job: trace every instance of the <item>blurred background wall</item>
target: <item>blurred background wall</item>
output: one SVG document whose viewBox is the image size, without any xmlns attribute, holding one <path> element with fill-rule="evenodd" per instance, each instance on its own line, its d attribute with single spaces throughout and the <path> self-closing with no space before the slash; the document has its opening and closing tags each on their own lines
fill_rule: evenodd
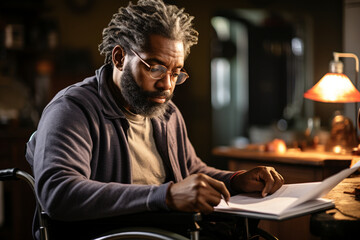
<svg viewBox="0 0 360 240">
<path fill-rule="evenodd" d="M 229 144 L 237 139 L 236 135 L 249 138 L 247 130 L 254 125 L 268 127 L 282 119 L 286 120 L 286 128 L 291 127 L 314 114 L 320 116 L 325 126 L 337 105 L 315 104 L 301 99 L 301 94 L 328 71 L 328 64 L 332 57 L 332 51 L 342 51 L 343 17 L 343 4 L 341 0 L 320 1 L 248 0 L 236 1 L 232 0 L 216 1 L 173 1 L 165 1 L 183 7 L 191 14 L 195 16 L 195 27 L 200 33 L 199 44 L 193 47 L 185 65 L 191 76 L 188 82 L 182 86 L 177 87 L 174 100 L 182 111 L 187 122 L 190 137 L 200 156 L 206 161 L 210 161 L 210 150 L 214 145 Z M 27 100 L 19 99 L 18 93 L 14 102 L 10 96 L 0 99 L 8 106 L 13 104 L 15 109 L 27 104 L 26 109 L 21 112 L 23 119 L 27 114 L 35 125 L 43 107 L 58 90 L 93 73 L 104 61 L 98 52 L 97 47 L 101 40 L 102 29 L 106 27 L 113 13 L 121 6 L 127 5 L 128 1 L 70 0 L 59 1 L 45 0 L 17 1 L 1 1 L 2 14 L 0 19 L 2 34 L 6 35 L 6 28 L 12 27 L 13 34 L 17 35 L 19 43 L 13 42 L 14 46 L 1 48 L 0 75 L 2 79 L 9 78 L 16 79 L 27 95 Z M 212 98 L 212 78 L 211 64 L 216 64 L 213 60 L 221 57 L 240 59 L 240 63 L 232 60 L 232 68 L 241 72 L 232 77 L 232 82 L 241 81 L 245 83 L 234 89 L 239 90 L 228 97 L 226 92 L 217 92 L 220 97 L 219 101 L 229 101 L 230 98 L 245 103 L 245 106 L 233 106 L 226 110 L 219 108 Z M 221 25 L 215 29 L 214 20 L 216 16 L 231 22 L 232 27 L 237 24 L 242 25 L 233 31 L 237 37 L 230 40 L 221 40 Z M 300 56 L 294 59 L 291 42 L 295 38 L 299 39 Z M 264 96 L 268 92 L 268 100 L 275 99 L 269 108 L 256 100 Z M 232 49 L 239 54 L 235 56 L 224 56 Z M 233 129 L 222 129 L 223 124 L 235 125 Z M 8 114 L 11 120 L 11 110 L 3 114 L 4 123 Z M 281 54 L 280 58 L 270 56 L 266 51 L 271 51 L 272 55 Z M 252 76 L 244 81 L 240 79 L 242 75 L 246 78 L 246 74 Z M 249 59 L 245 65 L 241 63 L 241 59 Z M 220 119 L 235 119 L 230 123 Z M 238 42 L 249 46 L 240 47 Z M 241 112 L 236 112 L 236 108 L 242 108 Z M 235 133 L 229 135 L 225 133 L 230 131 Z"/>
</svg>

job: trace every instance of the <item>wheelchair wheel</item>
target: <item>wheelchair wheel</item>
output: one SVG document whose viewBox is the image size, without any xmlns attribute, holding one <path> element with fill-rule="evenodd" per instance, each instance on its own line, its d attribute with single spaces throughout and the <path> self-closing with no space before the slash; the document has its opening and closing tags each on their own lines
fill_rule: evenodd
<svg viewBox="0 0 360 240">
<path fill-rule="evenodd" d="M 92 240 L 117 240 L 124 239 L 129 240 L 127 239 L 146 240 L 189 240 L 189 239 L 185 237 L 178 234 L 160 229 L 154 228 L 136 227 L 138 228 L 130 228 L 118 229 L 120 230 L 110 232 Z"/>
</svg>

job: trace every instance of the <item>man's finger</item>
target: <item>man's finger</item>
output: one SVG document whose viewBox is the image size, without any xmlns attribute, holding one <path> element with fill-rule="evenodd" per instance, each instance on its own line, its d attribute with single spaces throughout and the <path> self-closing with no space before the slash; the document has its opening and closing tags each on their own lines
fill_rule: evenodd
<svg viewBox="0 0 360 240">
<path fill-rule="evenodd" d="M 212 188 L 218 192 L 223 195 L 226 200 L 229 200 L 230 196 L 230 194 L 225 185 L 223 182 L 217 180 L 210 177 L 208 177 L 208 183 Z"/>
<path fill-rule="evenodd" d="M 262 191 L 262 196 L 264 197 L 275 192 L 283 185 L 284 181 L 283 177 L 272 168 L 267 166 L 266 171 L 263 172 L 263 180 L 265 181 L 265 185 L 263 190 Z"/>
<path fill-rule="evenodd" d="M 274 182 L 273 186 L 269 193 L 270 194 L 271 194 L 277 191 L 284 183 L 284 178 L 280 175 L 282 174 L 280 174 L 275 171 L 271 171 L 272 177 L 273 175 Z"/>
<path fill-rule="evenodd" d="M 265 185 L 262 191 L 262 196 L 264 197 L 268 195 L 273 187 L 275 181 L 273 176 L 271 172 L 271 168 L 266 167 L 264 172 L 263 170 L 261 176 L 261 178 L 265 183 Z"/>
<path fill-rule="evenodd" d="M 214 208 L 217 204 L 209 204 L 209 202 L 208 202 L 203 199 L 199 201 L 197 206 L 198 212 L 205 213 L 203 214 L 208 214 L 212 212 L 213 212 Z"/>
</svg>

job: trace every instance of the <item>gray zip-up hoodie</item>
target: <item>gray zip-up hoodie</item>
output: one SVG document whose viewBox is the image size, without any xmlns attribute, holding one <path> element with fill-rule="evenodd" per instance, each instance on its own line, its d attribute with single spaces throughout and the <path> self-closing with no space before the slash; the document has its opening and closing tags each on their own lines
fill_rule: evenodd
<svg viewBox="0 0 360 240">
<path fill-rule="evenodd" d="M 131 184 L 131 169 L 127 138 L 128 123 L 123 113 L 116 103 L 107 86 L 107 82 L 112 76 L 112 66 L 105 65 L 96 71 L 96 75 L 64 89 L 57 94 L 43 111 L 37 130 L 27 145 L 26 157 L 34 172 L 36 192 L 45 211 L 53 219 L 68 221 L 102 218 L 144 211 L 166 210 L 165 198 L 170 181 L 177 182 L 192 174 L 201 172 L 224 182 L 228 188 L 232 172 L 218 170 L 208 166 L 198 158 L 188 138 L 184 121 L 177 107 L 171 102 L 167 111 L 162 117 L 152 119 L 155 142 L 167 172 L 167 182 L 158 186 L 150 185 L 139 185 Z"/>
</svg>

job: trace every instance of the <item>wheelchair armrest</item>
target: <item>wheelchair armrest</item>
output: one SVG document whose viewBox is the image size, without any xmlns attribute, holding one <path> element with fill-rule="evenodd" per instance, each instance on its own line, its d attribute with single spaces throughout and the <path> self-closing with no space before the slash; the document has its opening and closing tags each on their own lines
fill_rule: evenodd
<svg viewBox="0 0 360 240">
<path fill-rule="evenodd" d="M 150 225 L 161 225 L 165 224 L 174 225 L 183 224 L 187 224 L 191 225 L 202 220 L 202 215 L 199 213 L 192 213 L 169 211 L 158 211 L 156 212 L 145 212 L 130 214 L 122 215 L 113 217 L 81 221 L 62 221 L 54 220 L 50 219 L 47 215 L 42 217 L 47 218 L 51 225 L 58 224 L 70 224 L 74 225 L 78 224 L 83 225 L 117 225 L 122 226 L 127 225 L 131 226 L 136 225 L 143 225 L 141 226 Z"/>
<path fill-rule="evenodd" d="M 11 168 L 7 169 L 1 169 L 0 172 L 0 181 L 14 180 L 18 180 L 18 178 L 16 174 L 19 169 L 15 168 Z"/>
<path fill-rule="evenodd" d="M 115 222 L 121 224 L 142 224 L 146 225 L 150 224 L 159 225 L 168 224 L 172 225 L 185 224 L 191 225 L 202 220 L 202 215 L 199 213 L 188 213 L 184 212 L 166 211 L 158 211 L 156 212 L 145 212 L 132 214 L 121 216 L 114 217 L 109 219 L 111 222 Z"/>
</svg>

